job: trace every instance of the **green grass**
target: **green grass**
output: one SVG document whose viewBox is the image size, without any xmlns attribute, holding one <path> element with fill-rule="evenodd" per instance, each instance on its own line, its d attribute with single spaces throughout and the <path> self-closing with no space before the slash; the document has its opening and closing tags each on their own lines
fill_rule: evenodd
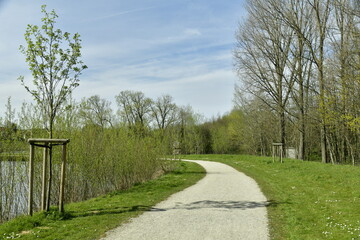
<svg viewBox="0 0 360 240">
<path fill-rule="evenodd" d="M 270 202 L 268 209 L 270 224 L 271 239 L 312 239 L 334 239 L 338 240 L 347 239 L 360 239 L 360 168 L 351 166 L 322 164 L 317 162 L 305 162 L 298 160 L 285 159 L 283 164 L 277 162 L 272 164 L 272 158 L 236 155 L 192 155 L 183 157 L 187 159 L 199 159 L 223 162 L 235 168 L 256 180 L 262 190 Z"/>
<path fill-rule="evenodd" d="M 106 231 L 116 227 L 134 217 L 148 210 L 157 203 L 167 198 L 172 194 L 194 184 L 205 175 L 204 169 L 197 164 L 181 162 L 175 171 L 159 178 L 136 186 L 128 190 L 110 193 L 110 194 L 82 202 L 69 204 L 65 206 L 65 214 L 60 214 L 54 209 L 48 213 L 36 213 L 33 217 L 27 216 L 20 217 L 0 225 L 0 239 L 12 239 L 16 238 L 25 239 L 64 239 L 68 240 L 75 239 L 97 239 L 104 235 Z"/>
</svg>

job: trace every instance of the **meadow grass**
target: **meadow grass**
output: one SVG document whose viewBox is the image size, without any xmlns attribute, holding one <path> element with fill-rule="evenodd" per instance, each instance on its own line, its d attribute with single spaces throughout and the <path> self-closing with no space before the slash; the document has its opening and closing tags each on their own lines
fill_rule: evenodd
<svg viewBox="0 0 360 240">
<path fill-rule="evenodd" d="M 27 216 L 22 216 L 0 225 L 0 239 L 64 239 L 68 240 L 75 239 L 97 239 L 105 235 L 105 232 L 126 222 L 144 212 L 150 210 L 153 205 L 167 198 L 172 194 L 192 185 L 202 178 L 205 174 L 204 169 L 197 164 L 185 162 L 179 162 L 177 168 L 172 172 L 156 179 L 135 186 L 128 190 L 115 192 L 82 202 L 69 204 L 65 205 L 65 214 L 59 214 L 55 208 L 48 212 L 35 213 L 33 217 Z"/>
<path fill-rule="evenodd" d="M 229 165 L 255 179 L 266 196 L 269 201 L 268 211 L 269 219 L 271 239 L 312 239 L 334 239 L 338 240 L 347 239 L 360 239 L 360 168 L 352 166 L 323 164 L 316 162 L 307 162 L 299 160 L 295 160 L 285 159 L 285 163 L 272 162 L 272 158 L 240 155 L 189 155 L 182 158 L 191 159 L 200 159 L 221 162 Z"/>
</svg>

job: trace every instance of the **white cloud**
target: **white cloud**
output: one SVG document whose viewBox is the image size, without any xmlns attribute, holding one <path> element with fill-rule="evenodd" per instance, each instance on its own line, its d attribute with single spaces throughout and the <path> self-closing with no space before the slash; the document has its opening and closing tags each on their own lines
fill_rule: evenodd
<svg viewBox="0 0 360 240">
<path fill-rule="evenodd" d="M 153 59 L 138 63 L 126 65 L 113 65 L 87 77 L 83 78 L 82 82 L 75 95 L 79 98 L 92 95 L 97 94 L 111 101 L 113 101 L 115 95 L 124 90 L 131 90 L 142 91 L 151 98 L 155 98 L 164 94 L 171 94 L 180 106 L 189 104 L 193 106 L 195 110 L 203 113 L 208 117 L 231 110 L 233 86 L 236 78 L 230 65 L 227 68 L 219 67 L 219 63 L 224 62 L 231 62 L 231 53 L 226 50 L 215 54 L 210 54 L 205 56 L 185 55 L 173 59 L 169 57 L 165 58 Z"/>
<path fill-rule="evenodd" d="M 118 12 L 103 16 L 99 17 L 92 18 L 87 21 L 94 21 L 106 19 L 112 18 L 124 15 L 138 12 L 142 12 L 148 10 L 156 8 L 157 7 L 145 7 L 147 8 L 142 8 L 134 9 L 123 11 Z"/>
<path fill-rule="evenodd" d="M 163 94 L 171 94 L 179 105 L 191 104 L 195 110 L 208 116 L 229 111 L 232 105 L 231 100 L 235 77 L 232 71 L 232 63 L 231 48 L 241 8 L 235 0 L 223 2 L 200 0 L 195 2 L 198 7 L 193 7 L 193 1 L 175 1 L 155 0 L 150 3 L 146 1 L 120 1 L 110 0 L 105 4 L 91 0 L 70 1 L 66 0 L 60 2 L 46 0 L 42 2 L 48 5 L 48 10 L 55 9 L 59 16 L 59 28 L 72 33 L 79 32 L 83 41 L 83 60 L 89 67 L 81 77 L 80 85 L 74 92 L 74 96 L 77 100 L 97 94 L 104 98 L 113 101 L 115 95 L 126 89 L 142 91 L 149 97 L 155 98 Z M 13 103 L 19 111 L 22 100 L 31 101 L 31 97 L 16 79 L 20 75 L 29 75 L 24 58 L 18 50 L 19 45 L 25 41 L 23 36 L 27 23 L 40 24 L 40 5 L 26 0 L 9 1 L 0 8 L 0 22 L 5 23 L 0 25 L 1 38 L 0 45 L 0 117 L 3 114 L 7 96 L 12 96 Z M 221 8 L 211 8 L 220 4 Z M 26 79 L 31 80 L 30 75 Z"/>
</svg>

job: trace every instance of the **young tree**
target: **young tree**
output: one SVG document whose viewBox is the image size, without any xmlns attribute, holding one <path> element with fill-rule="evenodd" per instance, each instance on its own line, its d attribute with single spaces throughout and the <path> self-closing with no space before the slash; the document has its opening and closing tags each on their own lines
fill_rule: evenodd
<svg viewBox="0 0 360 240">
<path fill-rule="evenodd" d="M 70 94 L 79 84 L 79 77 L 82 71 L 88 67 L 80 60 L 81 54 L 81 44 L 80 35 L 77 33 L 72 36 L 67 32 L 63 32 L 59 29 L 55 29 L 55 25 L 57 16 L 53 9 L 50 13 L 46 11 L 46 5 L 42 5 L 42 12 L 45 16 L 42 19 L 43 25 L 39 27 L 35 25 L 28 25 L 25 35 L 27 46 L 20 46 L 20 50 L 25 56 L 33 77 L 33 86 L 26 83 L 23 76 L 19 77 L 22 84 L 26 89 L 34 98 L 43 111 L 45 125 L 49 133 L 49 137 L 53 138 L 53 126 L 58 112 L 61 108 L 63 103 Z M 64 48 L 67 44 L 69 48 Z"/>
<path fill-rule="evenodd" d="M 4 130 L 2 138 L 8 140 L 14 140 L 15 136 L 15 134 L 17 131 L 17 125 L 15 122 L 15 109 L 13 109 L 11 102 L 11 97 L 8 97 L 7 103 L 5 106 L 6 110 L 5 113 L 4 126 Z"/>
<path fill-rule="evenodd" d="M 20 76 L 19 79 L 28 92 L 32 95 L 41 109 L 45 126 L 49 134 L 49 138 L 53 138 L 53 128 L 56 117 L 64 102 L 69 95 L 79 84 L 79 77 L 82 71 L 88 67 L 81 61 L 81 44 L 80 35 L 76 33 L 72 35 L 59 29 L 55 29 L 56 18 L 58 17 L 54 10 L 50 12 L 46 12 L 46 4 L 41 7 L 43 15 L 42 21 L 43 25 L 41 27 L 29 24 L 25 33 L 26 46 L 20 46 L 20 50 L 25 56 L 33 77 L 32 86 L 25 82 L 24 76 Z M 47 210 L 49 207 L 52 173 L 51 166 L 52 152 L 50 148 L 49 155 L 50 171 L 49 178 L 48 189 Z"/>
</svg>

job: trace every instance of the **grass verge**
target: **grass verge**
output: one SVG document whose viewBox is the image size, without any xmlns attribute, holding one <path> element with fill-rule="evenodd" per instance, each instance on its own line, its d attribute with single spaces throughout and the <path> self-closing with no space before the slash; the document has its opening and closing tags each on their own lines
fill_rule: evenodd
<svg viewBox="0 0 360 240">
<path fill-rule="evenodd" d="M 202 178 L 205 174 L 204 168 L 196 164 L 185 162 L 179 162 L 176 170 L 155 180 L 140 184 L 128 190 L 115 192 L 83 202 L 69 204 L 65 206 L 65 214 L 60 214 L 54 209 L 48 213 L 42 212 L 34 214 L 34 217 L 26 216 L 20 217 L 0 225 L 0 239 L 49 239 L 53 240 L 58 239 L 97 239 L 104 236 L 105 232 L 122 224 L 144 212 L 149 210 L 155 204 L 167 198 L 172 194 L 192 185 Z"/>
<path fill-rule="evenodd" d="M 183 157 L 187 159 L 200 159 L 221 162 L 229 165 L 255 179 L 270 202 L 268 208 L 271 239 L 312 239 L 334 239 L 338 240 L 347 239 L 360 239 L 360 168 L 351 166 L 322 164 L 317 162 L 305 162 L 298 160 L 285 159 L 283 164 L 278 162 L 273 163 L 272 158 L 240 155 L 192 155 Z"/>
</svg>

